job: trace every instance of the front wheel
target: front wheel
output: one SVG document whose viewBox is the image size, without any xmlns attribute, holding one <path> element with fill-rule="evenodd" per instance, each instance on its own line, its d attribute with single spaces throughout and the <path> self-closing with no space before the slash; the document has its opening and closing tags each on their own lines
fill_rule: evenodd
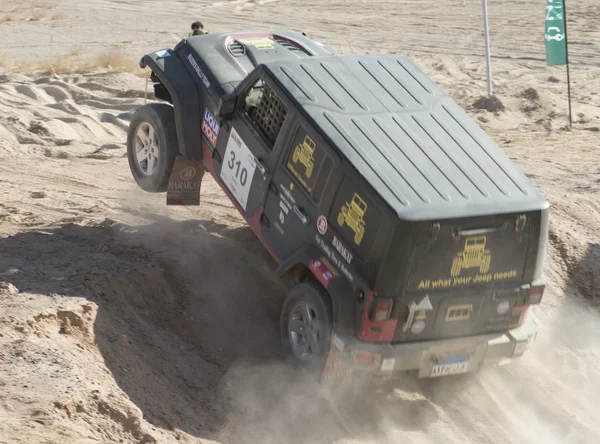
<svg viewBox="0 0 600 444">
<path fill-rule="evenodd" d="M 327 296 L 324 290 L 316 284 L 310 283 L 300 283 L 293 287 L 286 298 L 282 309 L 280 323 L 281 337 L 284 348 L 289 355 L 311 372 L 321 372 L 323 368 L 329 352 L 332 330 L 332 322 L 329 308 L 326 302 Z"/>
<path fill-rule="evenodd" d="M 127 141 L 127 152 L 130 169 L 133 177 L 140 188 L 148 192 L 163 192 L 167 190 L 169 177 L 176 157 L 178 153 L 178 146 L 173 107 L 166 104 L 158 103 L 141 106 L 133 115 L 129 125 Z"/>
</svg>

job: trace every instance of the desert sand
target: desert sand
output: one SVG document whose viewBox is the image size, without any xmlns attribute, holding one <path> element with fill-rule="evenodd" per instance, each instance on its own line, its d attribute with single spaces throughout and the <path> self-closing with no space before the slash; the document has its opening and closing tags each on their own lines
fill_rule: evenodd
<svg viewBox="0 0 600 444">
<path fill-rule="evenodd" d="M 481 97 L 487 95 L 481 5 L 479 0 L 344 1 L 256 0 L 219 1 L 3 0 L 0 4 L 0 352 L 0 444 L 183 443 L 546 443 L 600 443 L 600 314 L 600 146 L 600 9 L 594 0 L 573 1 L 568 14 L 574 125 L 568 128 L 566 67 L 546 67 L 543 40 L 544 2 L 489 0 L 494 93 L 504 107 L 482 110 Z M 550 242 L 545 264 L 547 288 L 543 303 L 534 310 L 543 327 L 533 346 L 519 361 L 466 378 L 450 378 L 424 382 L 408 378 L 386 384 L 359 403 L 331 404 L 314 382 L 284 363 L 279 342 L 278 317 L 286 287 L 271 273 L 275 265 L 217 185 L 206 176 L 199 207 L 166 207 L 164 194 L 146 194 L 133 182 L 124 152 L 128 118 L 144 101 L 144 78 L 136 63 L 145 52 L 175 45 L 197 18 L 212 32 L 276 27 L 301 31 L 343 53 L 390 52 L 407 54 L 457 101 L 526 173 L 551 204 Z"/>
</svg>

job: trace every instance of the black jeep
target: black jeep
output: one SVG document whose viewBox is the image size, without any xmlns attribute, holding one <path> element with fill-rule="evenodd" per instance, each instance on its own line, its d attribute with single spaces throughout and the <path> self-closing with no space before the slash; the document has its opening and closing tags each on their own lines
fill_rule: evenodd
<svg viewBox="0 0 600 444">
<path fill-rule="evenodd" d="M 213 176 L 279 265 L 275 273 L 290 276 L 294 284 L 285 300 L 281 316 L 281 335 L 285 347 L 304 364 L 333 374 L 339 369 L 362 369 L 386 376 L 399 371 L 415 371 L 423 378 L 476 371 L 485 363 L 520 356 L 535 338 L 539 326 L 530 308 L 543 298 L 542 268 L 548 237 L 548 203 L 506 155 L 466 113 L 407 57 L 399 55 L 339 55 L 326 46 L 295 32 L 256 31 L 212 34 L 187 38 L 173 47 L 144 55 L 139 66 L 150 68 L 156 98 L 169 102 L 144 105 L 132 117 L 128 138 L 128 155 L 133 176 L 143 190 L 168 193 L 170 185 L 192 177 L 195 171 L 183 169 L 178 177 L 172 173 L 178 162 L 190 162 Z M 200 185 L 187 189 L 199 194 Z"/>
</svg>

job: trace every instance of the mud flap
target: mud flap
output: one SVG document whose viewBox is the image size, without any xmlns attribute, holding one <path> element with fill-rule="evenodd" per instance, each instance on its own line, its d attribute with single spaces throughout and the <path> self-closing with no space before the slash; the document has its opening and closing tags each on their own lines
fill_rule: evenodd
<svg viewBox="0 0 600 444">
<path fill-rule="evenodd" d="M 342 352 L 334 345 L 336 341 L 332 341 L 330 347 L 329 353 L 321 375 L 321 384 L 325 386 L 333 386 L 339 388 L 351 382 L 353 369 L 344 358 Z"/>
<path fill-rule="evenodd" d="M 200 201 L 200 194 L 201 184 L 204 174 L 204 170 L 200 165 L 198 161 L 191 159 L 176 159 L 173 166 L 169 179 L 166 200 L 167 205 L 199 205 Z"/>
</svg>

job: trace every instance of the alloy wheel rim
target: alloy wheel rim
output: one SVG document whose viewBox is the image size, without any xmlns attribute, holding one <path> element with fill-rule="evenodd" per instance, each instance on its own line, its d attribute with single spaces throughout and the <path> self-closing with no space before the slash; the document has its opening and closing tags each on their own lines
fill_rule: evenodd
<svg viewBox="0 0 600 444">
<path fill-rule="evenodd" d="M 294 353 L 299 359 L 304 360 L 312 359 L 321 354 L 320 333 L 319 321 L 316 314 L 316 310 L 309 303 L 302 301 L 297 304 L 291 312 L 288 324 L 288 332 L 292 348 Z"/>
<path fill-rule="evenodd" d="M 137 164 L 142 173 L 149 176 L 155 172 L 158 166 L 159 146 L 156 133 L 153 127 L 148 122 L 143 122 L 138 127 L 136 133 L 135 145 L 136 151 L 136 158 Z"/>
</svg>

